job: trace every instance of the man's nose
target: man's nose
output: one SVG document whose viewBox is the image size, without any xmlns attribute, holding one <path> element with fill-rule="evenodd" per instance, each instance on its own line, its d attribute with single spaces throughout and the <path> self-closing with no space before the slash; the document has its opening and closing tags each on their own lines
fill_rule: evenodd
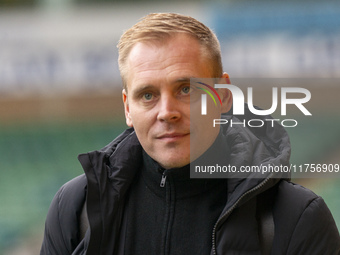
<svg viewBox="0 0 340 255">
<path fill-rule="evenodd" d="M 172 122 L 176 121 L 180 119 L 181 115 L 179 107 L 179 102 L 177 102 L 176 98 L 167 95 L 162 97 L 159 103 L 159 110 L 158 114 L 157 119 L 161 121 Z"/>
</svg>

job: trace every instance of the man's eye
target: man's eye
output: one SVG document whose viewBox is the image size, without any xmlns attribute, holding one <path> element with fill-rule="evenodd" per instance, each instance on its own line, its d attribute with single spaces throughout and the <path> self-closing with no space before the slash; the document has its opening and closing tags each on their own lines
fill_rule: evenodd
<svg viewBox="0 0 340 255">
<path fill-rule="evenodd" d="M 145 93 L 143 96 L 144 99 L 147 100 L 151 100 L 153 96 L 151 93 Z"/>
<path fill-rule="evenodd" d="M 183 87 L 181 91 L 185 94 L 190 94 L 191 90 L 191 87 L 190 86 L 187 86 Z"/>
</svg>

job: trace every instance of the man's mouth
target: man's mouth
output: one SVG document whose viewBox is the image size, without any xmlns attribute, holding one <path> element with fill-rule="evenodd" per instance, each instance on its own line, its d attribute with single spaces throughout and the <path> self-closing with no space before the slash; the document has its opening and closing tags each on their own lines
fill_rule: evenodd
<svg viewBox="0 0 340 255">
<path fill-rule="evenodd" d="M 171 133 L 165 133 L 160 135 L 156 137 L 157 139 L 171 142 L 173 141 L 173 142 L 181 139 L 186 137 L 190 135 L 190 133 L 188 132 L 173 132 Z"/>
</svg>

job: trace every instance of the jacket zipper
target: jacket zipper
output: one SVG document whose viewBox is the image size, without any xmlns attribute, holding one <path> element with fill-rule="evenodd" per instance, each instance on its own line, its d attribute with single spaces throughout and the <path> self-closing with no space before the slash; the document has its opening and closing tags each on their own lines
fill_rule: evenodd
<svg viewBox="0 0 340 255">
<path fill-rule="evenodd" d="M 167 183 L 170 184 L 166 187 L 167 176 L 164 171 L 161 178 L 160 187 L 162 188 L 166 188 L 166 206 L 167 210 L 166 217 L 167 217 L 166 222 L 167 220 L 167 225 L 164 235 L 165 233 L 164 240 L 164 247 L 162 253 L 162 254 L 167 255 L 168 253 L 168 241 L 167 243 L 168 235 L 168 228 L 169 228 L 171 224 L 170 223 L 172 215 L 171 204 L 172 203 L 170 197 L 171 199 L 171 192 L 172 194 L 171 187 L 171 183 Z"/>
<path fill-rule="evenodd" d="M 215 225 L 213 229 L 212 240 L 212 251 L 214 255 L 218 254 L 217 253 L 216 248 L 216 231 L 217 227 L 222 220 L 226 217 L 233 211 L 243 198 L 253 192 L 254 192 L 264 186 L 270 179 L 270 177 L 268 177 L 268 178 L 250 190 L 244 193 L 234 204 L 228 211 L 219 218 Z"/>
<path fill-rule="evenodd" d="M 160 184 L 160 187 L 164 188 L 165 186 L 167 176 L 163 173 Z"/>
</svg>

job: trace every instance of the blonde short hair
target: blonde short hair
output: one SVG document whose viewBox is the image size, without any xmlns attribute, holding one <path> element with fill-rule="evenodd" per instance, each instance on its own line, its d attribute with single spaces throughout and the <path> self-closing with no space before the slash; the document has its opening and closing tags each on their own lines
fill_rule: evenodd
<svg viewBox="0 0 340 255">
<path fill-rule="evenodd" d="M 221 53 L 219 41 L 213 31 L 202 23 L 191 17 L 173 13 L 151 13 L 143 18 L 137 23 L 125 32 L 121 37 L 117 46 L 119 53 L 118 61 L 120 73 L 123 81 L 123 85 L 124 89 L 127 89 L 126 81 L 127 73 L 126 61 L 131 50 L 134 45 L 139 42 L 152 41 L 162 41 L 177 33 L 185 33 L 197 39 L 199 43 L 203 46 L 203 52 L 211 59 L 213 72 L 214 77 L 220 77 L 223 71 L 221 57 Z"/>
</svg>

